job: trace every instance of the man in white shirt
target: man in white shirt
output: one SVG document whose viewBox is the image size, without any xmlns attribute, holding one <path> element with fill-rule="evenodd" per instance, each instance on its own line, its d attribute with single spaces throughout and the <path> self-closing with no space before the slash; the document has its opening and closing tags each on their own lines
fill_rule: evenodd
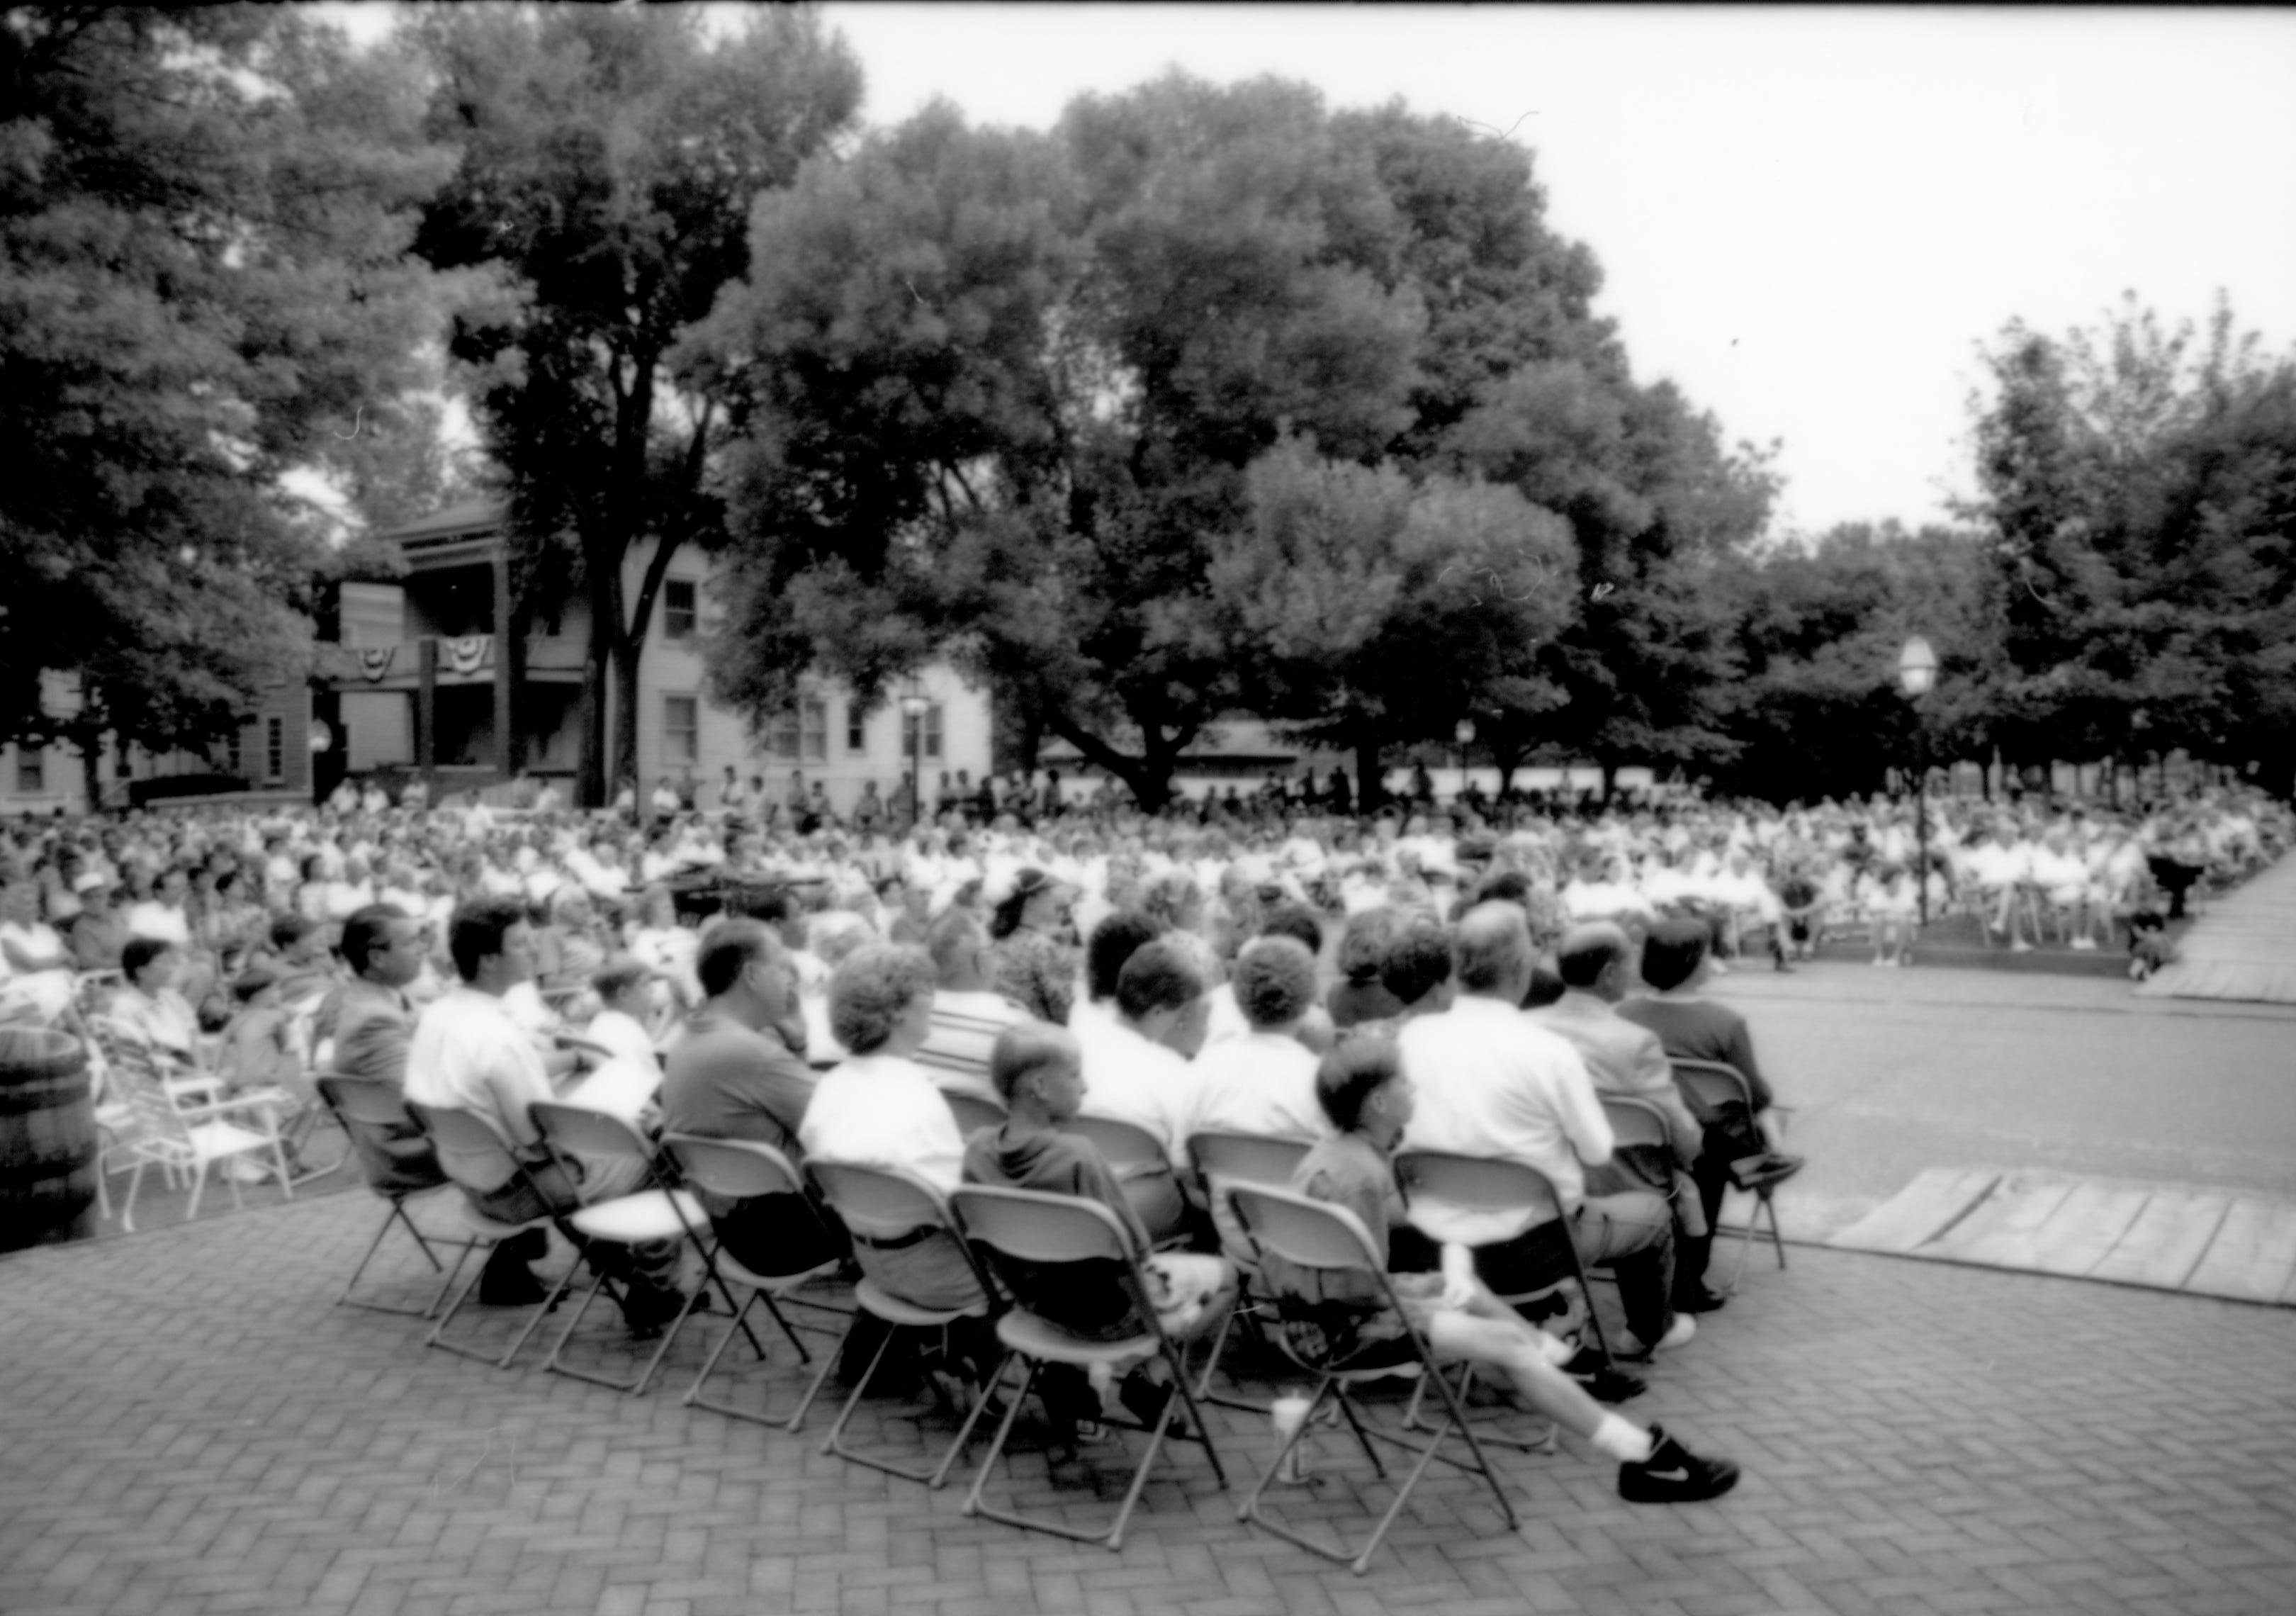
<svg viewBox="0 0 2296 1616">
<path fill-rule="evenodd" d="M 1127 1191 L 1153 1238 L 1160 1240 L 1185 1227 L 1190 1212 L 1177 1177 L 1188 1163 L 1187 1136 L 1193 1122 L 1195 1076 L 1189 1061 L 1202 1046 L 1209 1017 L 1210 989 L 1185 947 L 1160 938 L 1138 946 L 1119 967 L 1112 1020 L 1097 1023 L 1088 1041 L 1083 1038 L 1085 1090 L 1078 1114 L 1133 1125 L 1157 1139 L 1173 1169 L 1152 1183 L 1127 1178 Z"/>
<path fill-rule="evenodd" d="M 625 1194 L 643 1187 L 647 1173 L 643 1161 L 574 1158 L 572 1177 L 549 1158 L 529 1110 L 533 1103 L 558 1099 L 546 1060 L 504 1005 L 504 995 L 533 976 L 533 942 L 523 908 L 514 900 L 482 898 L 459 907 L 450 927 L 449 947 L 461 982 L 422 1012 L 407 1056 L 406 1095 L 413 1102 L 467 1112 L 485 1121 L 519 1159 L 522 1170 L 492 1175 L 494 1183 L 466 1182 L 463 1191 L 480 1213 L 506 1221 L 524 1221 Z M 593 1242 L 589 1254 L 610 1276 L 627 1280 L 624 1313 L 635 1333 L 655 1333 L 686 1304 L 676 1281 L 680 1254 L 676 1242 L 661 1242 L 623 1247 Z M 491 1262 L 480 1298 L 509 1305 L 541 1300 L 539 1281 Z M 521 1267 L 540 1254 L 538 1240 L 527 1240 L 513 1255 Z M 570 1070 L 576 1062 L 572 1055 L 552 1057 Z"/>
<path fill-rule="evenodd" d="M 1406 1136 L 1406 1145 L 1523 1161 L 1547 1177 L 1570 1221 L 1570 1234 L 1585 1263 L 1614 1262 L 1630 1330 L 1645 1350 L 1680 1345 L 1695 1326 L 1672 1308 L 1672 1219 L 1664 1199 L 1645 1191 L 1588 1196 L 1583 1169 L 1610 1162 L 1615 1139 L 1586 1068 L 1569 1041 L 1529 1021 L 1519 1007 L 1531 980 L 1535 956 L 1523 914 L 1513 905 L 1490 903 L 1471 910 L 1459 924 L 1454 945 L 1457 998 L 1448 1011 L 1406 1022 L 1397 1042 L 1418 1101 Z M 1460 1213 L 1427 1218 L 1431 1235 L 1476 1248 L 1479 1272 L 1502 1295 L 1530 1291 L 1554 1272 L 1529 1213 Z"/>
<path fill-rule="evenodd" d="M 2006 932 L 2013 952 L 2030 951 L 2033 945 L 2023 934 L 2024 890 L 2032 881 L 2032 849 L 2021 839 L 2015 822 L 2004 817 L 1994 824 L 1994 840 L 1971 850 L 1967 857 L 1969 873 L 1983 895 L 1986 923 L 1990 930 Z"/>
</svg>

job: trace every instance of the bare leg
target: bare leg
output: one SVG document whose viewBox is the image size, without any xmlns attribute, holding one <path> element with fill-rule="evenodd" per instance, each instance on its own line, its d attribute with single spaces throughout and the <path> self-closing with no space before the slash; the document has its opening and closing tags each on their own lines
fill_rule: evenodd
<svg viewBox="0 0 2296 1616">
<path fill-rule="evenodd" d="M 1511 1313 L 1505 1319 L 1447 1309 L 1434 1313 L 1428 1320 L 1427 1334 L 1438 1358 L 1471 1363 L 1505 1374 L 1524 1404 L 1584 1438 L 1591 1438 L 1609 1413 L 1570 1377 L 1547 1362 L 1534 1329 Z"/>
</svg>

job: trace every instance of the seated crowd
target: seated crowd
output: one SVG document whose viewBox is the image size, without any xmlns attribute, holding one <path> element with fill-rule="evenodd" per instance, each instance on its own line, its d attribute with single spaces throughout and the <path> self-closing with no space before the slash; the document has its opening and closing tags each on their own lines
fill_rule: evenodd
<svg viewBox="0 0 2296 1616">
<path fill-rule="evenodd" d="M 2288 844 L 2286 811 L 2234 790 L 2142 816 L 2074 807 L 1938 804 L 1925 849 L 1905 807 L 1699 805 L 1576 814 L 1238 815 L 1209 819 L 1062 808 L 972 827 L 958 805 L 933 824 L 667 811 L 653 821 L 358 800 L 311 813 L 158 813 L 0 833 L 0 1017 L 76 1022 L 230 1087 L 314 1104 L 313 1073 L 381 1078 L 417 1102 L 478 1115 L 509 1152 L 493 1184 L 461 1183 L 479 1211 L 513 1224 L 630 1190 L 643 1165 L 550 1153 L 529 1113 L 534 1102 L 571 1099 L 649 1128 L 767 1143 L 792 1156 L 898 1169 L 944 1193 L 967 1183 L 1054 1191 L 1103 1204 L 1139 1251 L 1154 1295 L 1134 1300 L 1104 1276 L 1019 1278 L 1020 1300 L 1080 1335 L 1131 1331 L 1138 1299 L 1176 1340 L 1201 1336 L 1232 1308 L 1252 1243 L 1194 1172 L 1190 1142 L 1212 1132 L 1279 1137 L 1307 1148 L 1292 1187 L 1353 1211 L 1397 1273 L 1396 1306 L 1308 1275 L 1259 1274 L 1283 1300 L 1284 1339 L 1324 1361 L 1366 1362 L 1408 1322 L 1443 1356 L 1488 1367 L 1509 1393 L 1619 1461 L 1624 1496 L 1656 1502 L 1717 1495 L 1737 1472 L 1604 1409 L 1645 1390 L 1615 1362 L 1683 1348 L 1724 1300 L 1706 1274 L 1724 1195 L 1792 1175 L 1746 1022 L 1699 989 L 1759 937 L 1779 968 L 1854 917 L 1898 959 L 1917 880 L 2021 947 L 2042 924 L 2087 947 L 2142 906 L 2254 869 Z M 827 1213 L 703 1198 L 730 1256 L 774 1269 L 843 1257 L 914 1306 L 989 1312 L 978 1267 L 941 1232 L 884 1243 L 848 1237 Z M 1584 1314 L 1553 1285 L 1555 1227 L 1525 1210 L 1401 1204 L 1390 1159 L 1398 1147 L 1508 1159 L 1544 1176 L 1579 1256 L 1618 1275 L 1628 1337 L 1609 1358 L 1576 1333 Z M 679 1243 L 589 1243 L 640 1335 L 703 1307 Z M 1052 1377 L 1046 1399 L 1074 1422 L 1160 1411 L 1169 1390 L 1148 1365 L 1119 1378 Z M 1694 1114 L 1670 1075 L 1677 1060 L 1723 1061 L 1746 1079 L 1751 1112 Z M 538 1233 L 496 1245 L 479 1285 L 482 1303 L 538 1301 Z M 360 1169 L 381 1187 L 442 1181 L 425 1138 L 360 1140 Z M 1131 1125 L 1163 1153 L 1119 1172 L 1075 1127 L 1077 1118 Z M 1621 1149 L 1604 1098 L 1653 1107 L 1664 1144 Z M 977 1381 L 996 1359 L 993 1340 L 957 1333 L 953 1369 Z M 968 1137 L 947 1095 L 995 1108 Z"/>
</svg>

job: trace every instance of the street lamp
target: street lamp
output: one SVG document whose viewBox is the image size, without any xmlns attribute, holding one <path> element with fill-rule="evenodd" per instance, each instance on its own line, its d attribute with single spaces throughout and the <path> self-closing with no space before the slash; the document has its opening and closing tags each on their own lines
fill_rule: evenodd
<svg viewBox="0 0 2296 1616">
<path fill-rule="evenodd" d="M 900 699 L 899 706 L 904 718 L 912 763 L 912 823 L 922 823 L 922 720 L 931 704 L 918 686 L 913 685 Z"/>
<path fill-rule="evenodd" d="M 1928 919 L 1927 898 L 1928 824 L 1926 809 L 1927 758 L 1926 726 L 1919 703 L 1933 688 L 1938 669 L 1937 657 L 1926 639 L 1916 634 L 1904 644 L 1897 664 L 1900 687 L 1915 710 L 1918 764 L 1915 789 L 1917 816 L 1915 873 L 1920 923 L 1925 930 Z"/>
<path fill-rule="evenodd" d="M 1475 726 L 1471 718 L 1462 718 L 1455 727 L 1455 741 L 1456 744 L 1459 775 L 1458 786 L 1455 795 L 1455 800 L 1465 797 L 1467 788 L 1466 760 L 1465 752 L 1475 738 Z"/>
</svg>

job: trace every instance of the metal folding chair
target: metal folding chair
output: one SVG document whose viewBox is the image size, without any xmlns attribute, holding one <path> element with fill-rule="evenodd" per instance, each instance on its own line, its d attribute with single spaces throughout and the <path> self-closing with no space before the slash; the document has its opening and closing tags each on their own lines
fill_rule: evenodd
<svg viewBox="0 0 2296 1616">
<path fill-rule="evenodd" d="M 960 1134 L 968 1137 L 980 1128 L 1000 1127 L 1008 1115 L 1003 1106 L 976 1095 L 944 1088 L 939 1092 L 955 1119 Z"/>
<path fill-rule="evenodd" d="M 535 1102 L 529 1112 L 552 1157 L 576 1179 L 581 1175 L 570 1156 L 599 1160 L 628 1159 L 643 1164 L 647 1188 L 580 1206 L 563 1214 L 563 1223 L 583 1241 L 627 1245 L 675 1240 L 690 1243 L 703 1257 L 704 1281 L 664 1329 L 654 1349 L 636 1379 L 622 1379 L 563 1363 L 563 1351 L 609 1277 L 599 1261 L 590 1259 L 591 1277 L 544 1364 L 545 1370 L 642 1396 L 699 1299 L 714 1283 L 731 1313 L 736 1309 L 730 1290 L 715 1263 L 707 1216 L 689 1191 L 669 1186 L 644 1136 L 624 1119 L 608 1112 L 554 1102 Z M 558 1284 L 550 1306 L 571 1289 L 583 1264 L 576 1264 Z M 734 1328 L 749 1334 L 753 1349 L 762 1358 L 763 1347 L 739 1317 Z"/>
<path fill-rule="evenodd" d="M 1275 1136 L 1210 1130 L 1191 1136 L 1187 1148 L 1205 1207 L 1215 1211 L 1226 1208 L 1222 1195 L 1226 1185 L 1241 1184 L 1284 1188 L 1310 1148 L 1306 1142 Z M 1256 1298 L 1251 1281 L 1258 1268 L 1258 1252 L 1234 1229 L 1232 1212 L 1221 1230 L 1224 1251 L 1238 1274 L 1238 1299 L 1211 1340 L 1195 1391 L 1197 1399 L 1250 1412 L 1261 1412 L 1263 1404 L 1212 1392 L 1211 1382 L 1239 1317 L 1265 1341 L 1266 1332 L 1259 1327 L 1264 1300 Z"/>
<path fill-rule="evenodd" d="M 1061 1125 L 1061 1131 L 1091 1142 L 1116 1176 L 1127 1199 L 1159 1250 L 1185 1243 L 1185 1202 L 1164 1144 L 1144 1128 L 1123 1120 L 1079 1114 Z"/>
<path fill-rule="evenodd" d="M 1455 1390 L 1422 1333 L 1403 1314 L 1370 1233 L 1350 1210 L 1287 1192 L 1237 1185 L 1227 1192 L 1238 1221 L 1263 1250 L 1299 1268 L 1316 1273 L 1349 1272 L 1368 1279 L 1403 1325 L 1398 1354 L 1365 1366 L 1309 1360 L 1295 1346 L 1288 1331 L 1282 1337 L 1285 1355 L 1317 1382 L 1306 1415 L 1280 1448 L 1238 1513 L 1241 1519 L 1362 1575 L 1427 1469 L 1439 1458 L 1456 1468 L 1474 1472 L 1487 1482 L 1510 1531 L 1517 1525 L 1514 1512 Z M 1374 1442 L 1385 1442 L 1418 1456 L 1368 1538 L 1357 1549 L 1325 1543 L 1270 1516 L 1262 1505 L 1266 1494 L 1310 1431 L 1316 1412 L 1328 1398 L 1334 1399 L 1378 1477 L 1388 1478 Z M 1359 1382 L 1394 1374 L 1405 1364 L 1416 1365 L 1424 1382 L 1432 1382 L 1446 1407 L 1446 1418 L 1423 1445 L 1366 1423 L 1349 1391 Z M 1442 1451 L 1444 1441 L 1454 1435 L 1465 1442 L 1471 1457 L 1464 1459 Z M 1286 1309 L 1311 1306 L 1315 1299 L 1279 1294 L 1278 1304 Z"/>
<path fill-rule="evenodd" d="M 1750 1129 L 1754 1126 L 1751 1085 L 1735 1067 L 1728 1063 L 1684 1058 L 1670 1061 L 1674 1079 L 1692 1112 L 1707 1127 L 1735 1108 Z M 1734 1292 L 1741 1279 L 1759 1224 L 1767 1217 L 1770 1239 L 1781 1270 L 1786 1267 L 1786 1255 L 1775 1209 L 1774 1194 L 1782 1177 L 1757 1179 L 1749 1188 L 1758 1202 L 1744 1228 L 1738 1259 L 1726 1292 Z"/>
<path fill-rule="evenodd" d="M 1116 1550 L 1168 1435 L 1201 1444 L 1220 1488 L 1228 1486 L 1225 1470 L 1189 1385 L 1184 1356 L 1157 1319 L 1141 1264 L 1147 1254 L 1136 1250 L 1125 1227 L 1109 1209 L 1091 1200 L 1013 1188 L 967 1185 L 957 1189 L 951 1204 L 968 1237 L 989 1249 L 992 1263 L 1008 1259 L 1033 1264 L 1106 1261 L 1118 1263 L 1144 1329 L 1112 1343 L 1079 1337 L 1020 1305 L 1001 1315 L 996 1328 L 1006 1354 L 988 1383 L 996 1387 L 1016 1359 L 1027 1367 L 974 1480 L 964 1513 Z M 1046 1365 L 1115 1369 L 1160 1358 L 1170 1374 L 1172 1388 L 1153 1426 L 1125 1424 L 1149 1433 L 1121 1505 L 1107 1530 L 1094 1532 L 1043 1516 L 992 1507 L 983 1501 L 987 1485 L 1025 1400 Z M 1172 1429 L 1177 1399 L 1191 1423 L 1185 1431 Z"/>
<path fill-rule="evenodd" d="M 806 1286 L 837 1276 L 843 1265 L 838 1258 L 773 1274 L 755 1271 L 732 1256 L 718 1239 L 711 1247 L 711 1259 L 723 1279 L 748 1292 L 732 1321 L 683 1398 L 684 1404 L 762 1424 L 784 1424 L 791 1431 L 799 1429 L 811 1400 L 809 1394 L 787 1422 L 772 1420 L 734 1405 L 704 1399 L 702 1389 L 751 1308 L 760 1302 L 805 1364 L 811 1365 L 812 1355 L 779 1305 L 782 1301 L 850 1319 L 855 1309 L 824 1303 L 797 1294 Z M 740 1202 L 770 1195 L 795 1196 L 791 1217 L 810 1218 L 818 1229 L 824 1229 L 793 1166 L 781 1152 L 760 1142 L 709 1138 L 670 1132 L 663 1136 L 660 1146 L 687 1185 Z"/>
<path fill-rule="evenodd" d="M 1422 1149 L 1406 1149 L 1395 1157 L 1395 1172 L 1414 1225 L 1431 1234 L 1422 1219 L 1439 1222 L 1441 1210 L 1528 1213 L 1526 1232 L 1541 1231 L 1550 1265 L 1535 1286 L 1497 1296 L 1499 1300 L 1516 1308 L 1546 1296 L 1567 1283 L 1577 1285 L 1599 1349 L 1607 1358 L 1610 1349 L 1592 1294 L 1589 1276 L 1576 1246 L 1570 1220 L 1552 1182 L 1536 1168 L 1517 1161 Z"/>
<path fill-rule="evenodd" d="M 471 1255 L 530 1231 L 551 1227 L 556 1219 L 547 1213 L 521 1222 L 497 1219 L 480 1213 L 466 1197 L 492 1194 L 507 1183 L 527 1177 L 524 1166 L 488 1124 L 472 1113 L 451 1108 L 433 1107 L 411 1100 L 405 1102 L 407 1112 L 430 1140 L 443 1172 L 464 1191 L 466 1199 L 461 1211 L 468 1238 L 447 1282 L 451 1287 Z M 425 1345 L 506 1368 L 530 1338 L 554 1301 L 557 1292 L 531 1307 L 528 1317 L 499 1358 L 472 1344 L 448 1339 L 446 1331 L 483 1277 L 483 1265 L 452 1296 L 425 1340 Z"/>
<path fill-rule="evenodd" d="M 857 1308 L 889 1327 L 822 1444 L 822 1453 L 935 1489 L 942 1486 L 988 1403 L 988 1387 L 982 1388 L 951 1443 L 932 1468 L 923 1469 L 846 1446 L 843 1431 L 877 1375 L 896 1333 L 901 1330 L 939 1332 L 945 1344 L 948 1329 L 961 1319 L 987 1317 L 995 1292 L 944 1198 L 934 1187 L 911 1175 L 857 1163 L 810 1159 L 805 1173 L 853 1238 L 863 1276 L 854 1289 Z M 872 1273 L 873 1251 L 916 1243 L 935 1231 L 946 1235 L 966 1265 L 983 1299 L 976 1307 L 936 1309 L 909 1302 L 885 1289 Z M 825 1361 L 808 1389 L 791 1425 L 794 1430 L 861 1325 L 858 1313 L 839 1349 Z"/>
<path fill-rule="evenodd" d="M 335 1303 L 405 1316 L 430 1317 L 444 1300 L 453 1277 L 431 1249 L 430 1241 L 406 1211 L 407 1202 L 451 1187 L 451 1180 L 439 1169 L 430 1183 L 391 1186 L 370 1182 L 369 1188 L 387 1203 L 389 1211 Z M 315 1079 L 321 1098 L 355 1147 L 363 1137 L 381 1144 L 417 1127 L 398 1088 L 387 1081 L 327 1073 Z M 360 1278 L 393 1226 L 403 1227 L 435 1272 L 446 1276 L 431 1301 L 421 1308 L 356 1298 L 354 1292 Z M 441 1239 L 441 1243 L 462 1246 L 467 1256 L 468 1243 Z"/>
</svg>

